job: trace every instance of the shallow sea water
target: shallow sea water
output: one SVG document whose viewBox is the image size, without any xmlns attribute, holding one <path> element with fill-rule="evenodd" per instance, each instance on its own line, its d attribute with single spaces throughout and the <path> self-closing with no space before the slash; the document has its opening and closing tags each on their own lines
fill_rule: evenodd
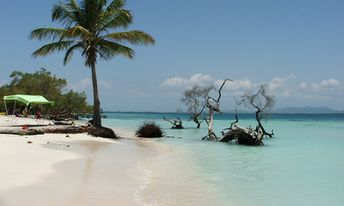
<svg viewBox="0 0 344 206">
<path fill-rule="evenodd" d="M 300 115 L 281 114 L 272 115 L 270 120 L 266 123 L 267 129 L 274 129 L 275 138 L 264 140 L 265 145 L 260 147 L 251 147 L 215 142 L 200 141 L 207 132 L 205 125 L 200 129 L 194 129 L 194 123 L 187 121 L 187 115 L 175 114 L 151 113 L 107 113 L 108 117 L 103 123 L 108 126 L 124 128 L 134 130 L 144 121 L 154 121 L 162 127 L 169 138 L 151 140 L 163 148 L 168 152 L 143 162 L 138 165 L 146 174 L 142 185 L 137 192 L 138 199 L 145 205 L 236 205 L 244 206 L 259 205 L 271 206 L 276 205 L 328 205 L 335 206 L 344 205 L 344 139 L 344 114 Z M 228 127 L 233 118 L 232 114 L 216 115 L 215 124 L 215 130 L 218 135 L 222 129 Z M 162 120 L 163 116 L 171 118 L 179 116 L 184 120 L 185 130 L 172 130 L 169 123 Z M 243 126 L 256 125 L 252 115 L 243 114 L 240 118 L 239 124 Z"/>
</svg>

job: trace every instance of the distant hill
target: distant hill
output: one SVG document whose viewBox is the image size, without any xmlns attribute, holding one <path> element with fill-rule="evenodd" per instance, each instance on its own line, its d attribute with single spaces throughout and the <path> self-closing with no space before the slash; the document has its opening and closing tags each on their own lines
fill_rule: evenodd
<svg viewBox="0 0 344 206">
<path fill-rule="evenodd" d="M 335 110 L 328 107 L 285 107 L 283 108 L 277 108 L 273 110 L 273 113 L 339 113 L 343 111 L 341 111 Z"/>
</svg>

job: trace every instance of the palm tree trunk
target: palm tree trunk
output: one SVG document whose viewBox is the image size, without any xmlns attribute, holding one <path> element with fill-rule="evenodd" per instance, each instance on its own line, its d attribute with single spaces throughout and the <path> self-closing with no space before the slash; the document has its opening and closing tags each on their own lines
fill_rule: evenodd
<svg viewBox="0 0 344 206">
<path fill-rule="evenodd" d="M 94 98 L 93 113 L 93 126 L 97 127 L 101 127 L 101 121 L 100 104 L 98 92 L 98 88 L 96 72 L 96 67 L 94 62 L 91 67 L 92 75 L 93 93 Z"/>
</svg>

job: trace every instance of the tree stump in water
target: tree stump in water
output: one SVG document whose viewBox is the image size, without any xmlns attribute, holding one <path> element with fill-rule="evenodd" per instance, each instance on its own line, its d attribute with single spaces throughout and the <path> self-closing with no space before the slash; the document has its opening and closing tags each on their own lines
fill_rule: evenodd
<svg viewBox="0 0 344 206">
<path fill-rule="evenodd" d="M 250 135 L 250 134 L 245 133 L 241 133 L 237 135 L 237 138 L 238 144 L 252 146 L 258 146 L 263 144 L 261 140 Z"/>
<path fill-rule="evenodd" d="M 236 136 L 232 130 L 228 131 L 227 133 L 223 134 L 223 138 L 219 141 L 222 142 L 230 142 L 235 139 L 236 139 Z"/>
<path fill-rule="evenodd" d="M 255 146 L 263 145 L 263 143 L 261 140 L 261 138 L 259 138 L 248 133 L 245 130 L 237 128 L 235 129 L 231 129 L 226 133 L 224 135 L 220 142 L 230 142 L 234 140 L 237 140 L 237 143 L 242 145 Z"/>
<path fill-rule="evenodd" d="M 183 124 L 182 126 L 182 121 L 181 119 L 177 117 L 176 119 L 168 119 L 164 117 L 163 118 L 164 120 L 170 122 L 172 125 L 171 129 L 184 129 Z"/>
</svg>

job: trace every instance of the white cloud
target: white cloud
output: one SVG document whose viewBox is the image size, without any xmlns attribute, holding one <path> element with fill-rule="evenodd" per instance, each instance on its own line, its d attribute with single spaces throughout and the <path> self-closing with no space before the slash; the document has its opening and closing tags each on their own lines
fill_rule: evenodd
<svg viewBox="0 0 344 206">
<path fill-rule="evenodd" d="M 184 87 L 188 84 L 188 80 L 180 77 L 175 77 L 167 79 L 160 85 L 163 87 Z"/>
<path fill-rule="evenodd" d="M 185 88 L 190 87 L 197 84 L 197 85 L 204 86 L 213 85 L 215 80 L 209 75 L 205 74 L 202 74 L 198 73 L 200 74 L 195 74 L 190 77 L 191 78 L 175 77 L 164 80 L 162 84 L 161 83 L 161 87 L 165 87 L 180 88 Z"/>
<path fill-rule="evenodd" d="M 218 89 L 222 84 L 224 80 L 220 79 L 215 80 L 214 78 L 207 74 L 194 74 L 189 78 L 179 77 L 175 77 L 164 80 L 160 86 L 164 88 L 176 88 L 180 89 L 181 88 L 185 89 L 192 86 L 196 84 L 202 86 L 214 85 Z M 249 78 L 240 79 L 231 81 L 227 81 L 223 88 L 223 92 L 229 94 L 237 96 L 241 96 L 244 92 L 249 91 L 253 89 L 263 83 L 256 83 L 252 82 Z M 284 96 L 291 96 L 291 90 L 287 89 L 286 82 L 294 76 L 289 76 L 285 78 L 276 77 L 266 84 L 268 84 L 268 88 L 270 92 L 280 94 Z"/>
<path fill-rule="evenodd" d="M 309 89 L 309 85 L 305 82 L 301 82 L 298 86 L 299 89 L 303 91 L 305 91 Z"/>
<path fill-rule="evenodd" d="M 90 78 L 85 78 L 74 84 L 69 84 L 68 88 L 78 91 L 84 91 L 88 89 L 92 88 L 92 82 Z M 105 89 L 111 89 L 112 87 L 112 81 L 100 80 L 98 80 L 98 84 L 100 88 Z"/>
<path fill-rule="evenodd" d="M 286 81 L 289 79 L 285 78 L 276 77 L 272 79 L 268 84 L 268 89 L 272 92 L 274 92 L 285 88 L 286 86 Z"/>
<path fill-rule="evenodd" d="M 224 80 L 219 80 L 221 79 L 215 80 L 214 78 L 207 74 L 195 74 L 188 78 L 180 77 L 167 78 L 169 79 L 164 80 L 160 86 L 163 88 L 167 88 L 184 89 L 191 87 L 194 85 L 205 86 L 210 86 L 214 85 L 216 87 L 214 88 L 219 88 L 222 84 Z M 228 93 L 229 92 L 234 95 L 241 95 L 244 91 L 251 90 L 254 86 L 254 84 L 247 78 L 243 78 L 245 79 L 241 79 L 232 81 L 227 81 L 224 87 L 223 86 L 223 91 Z"/>
<path fill-rule="evenodd" d="M 331 78 L 330 79 L 326 79 L 321 81 L 317 83 L 313 82 L 308 83 L 306 82 L 300 82 L 295 90 L 295 94 L 294 95 L 296 98 L 313 100 L 326 101 L 328 102 L 338 98 L 344 95 L 344 91 L 342 88 L 343 84 L 339 81 L 335 79 Z"/>
<path fill-rule="evenodd" d="M 322 88 L 336 88 L 340 87 L 341 83 L 338 80 L 334 79 L 327 79 L 329 80 L 325 80 L 321 81 L 320 86 Z"/>
<path fill-rule="evenodd" d="M 255 86 L 254 85 L 248 78 L 243 78 L 245 79 L 240 79 L 231 81 L 227 81 L 223 88 L 223 91 L 226 92 L 230 92 L 234 95 L 239 96 L 243 94 L 246 91 L 253 90 L 251 89 Z M 216 80 L 214 85 L 215 85 L 216 88 L 220 88 L 223 83 L 224 80 Z"/>
<path fill-rule="evenodd" d="M 274 77 L 271 81 L 267 83 L 268 87 L 268 91 L 272 93 L 277 96 L 289 97 L 292 96 L 294 88 L 293 89 L 293 85 L 291 85 L 291 81 L 296 78 L 294 75 L 289 75 L 289 76 L 282 78 L 284 77 Z"/>
<path fill-rule="evenodd" d="M 320 90 L 320 85 L 316 83 L 311 83 L 310 86 L 311 91 L 316 91 Z"/>
<path fill-rule="evenodd" d="M 332 79 L 323 80 L 319 83 L 312 83 L 311 82 L 310 87 L 313 91 L 314 92 L 319 92 L 323 91 L 336 89 L 341 87 L 342 83 L 335 79 L 331 78 Z"/>
<path fill-rule="evenodd" d="M 330 101 L 336 98 L 344 96 L 344 84 L 338 80 L 331 78 L 325 79 L 316 83 L 303 81 L 297 81 L 297 79 L 293 74 L 285 77 L 280 77 L 276 76 L 267 82 L 254 82 L 247 78 L 230 81 L 226 83 L 223 89 L 223 94 L 226 96 L 241 96 L 245 92 L 255 89 L 260 85 L 264 83 L 267 84 L 269 92 L 278 98 L 286 98 L 297 102 L 298 101 L 304 99 L 309 99 L 323 101 Z M 200 85 L 210 84 L 214 84 L 215 88 L 219 88 L 222 84 L 224 80 L 212 78 L 210 75 L 204 74 L 196 74 L 189 77 L 191 78 L 175 77 L 166 80 L 160 85 L 166 88 L 185 89 L 196 83 Z"/>
<path fill-rule="evenodd" d="M 78 82 L 74 84 L 70 84 L 69 87 L 70 88 L 74 90 L 81 91 L 85 90 L 91 87 L 92 85 L 92 83 L 90 79 L 88 78 L 81 80 Z"/>
</svg>

